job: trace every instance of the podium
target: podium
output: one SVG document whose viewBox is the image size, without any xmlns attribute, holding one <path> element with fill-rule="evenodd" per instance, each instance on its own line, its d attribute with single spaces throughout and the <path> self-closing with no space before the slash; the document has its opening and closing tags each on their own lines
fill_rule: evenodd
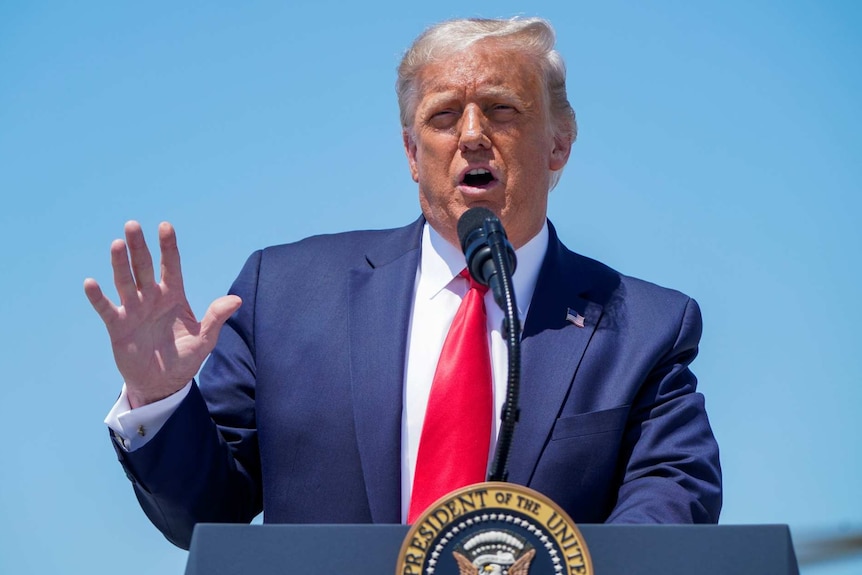
<svg viewBox="0 0 862 575">
<path fill-rule="evenodd" d="M 185 575 L 329 575 L 337 573 L 356 575 L 394 575 L 397 556 L 409 526 L 401 525 L 266 525 L 200 524 L 195 527 Z M 584 525 L 578 525 L 590 552 L 595 572 L 602 575 L 799 575 L 798 567 L 789 529 L 786 525 Z"/>
</svg>

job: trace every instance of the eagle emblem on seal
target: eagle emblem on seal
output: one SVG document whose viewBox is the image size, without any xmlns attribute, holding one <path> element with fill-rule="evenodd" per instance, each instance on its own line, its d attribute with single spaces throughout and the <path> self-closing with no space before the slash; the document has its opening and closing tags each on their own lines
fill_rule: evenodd
<svg viewBox="0 0 862 575">
<path fill-rule="evenodd" d="M 535 549 L 528 545 L 525 540 L 511 532 L 502 530 L 489 530 L 475 534 L 468 539 L 452 553 L 459 567 L 459 575 L 529 575 L 530 564 L 536 553 Z"/>
</svg>

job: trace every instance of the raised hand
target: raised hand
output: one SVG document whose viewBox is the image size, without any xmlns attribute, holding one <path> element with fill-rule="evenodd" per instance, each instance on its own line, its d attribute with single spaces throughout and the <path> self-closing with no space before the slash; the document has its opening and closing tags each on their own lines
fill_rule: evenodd
<svg viewBox="0 0 862 575">
<path fill-rule="evenodd" d="M 104 295 L 98 283 L 90 277 L 84 281 L 84 290 L 90 302 L 104 322 L 109 334 L 116 363 L 125 382 L 130 404 L 134 408 L 165 398 L 184 387 L 194 376 L 215 345 L 222 325 L 241 305 L 240 297 L 231 295 L 218 298 L 211 304 L 199 323 L 186 300 L 175 232 L 170 223 L 164 222 L 159 225 L 159 241 L 161 253 L 161 277 L 159 283 L 155 283 L 153 263 L 139 222 L 131 221 L 125 224 L 125 240 L 115 240 L 111 246 L 111 259 L 115 284 L 120 300 L 119 307 Z"/>
</svg>

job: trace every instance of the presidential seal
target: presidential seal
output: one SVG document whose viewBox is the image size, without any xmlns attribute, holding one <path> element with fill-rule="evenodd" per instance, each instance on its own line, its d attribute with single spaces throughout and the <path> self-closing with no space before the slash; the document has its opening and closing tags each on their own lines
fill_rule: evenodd
<svg viewBox="0 0 862 575">
<path fill-rule="evenodd" d="M 592 563 L 581 533 L 566 513 L 548 498 L 529 488 L 509 483 L 489 482 L 473 485 L 448 494 L 430 507 L 411 527 L 401 547 L 396 568 L 396 575 L 593 575 Z"/>
</svg>

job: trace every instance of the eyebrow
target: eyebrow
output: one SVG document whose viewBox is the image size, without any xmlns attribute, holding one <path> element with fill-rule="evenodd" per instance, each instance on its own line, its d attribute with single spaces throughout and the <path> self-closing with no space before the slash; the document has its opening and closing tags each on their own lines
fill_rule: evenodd
<svg viewBox="0 0 862 575">
<path fill-rule="evenodd" d="M 477 92 L 476 97 L 480 99 L 493 99 L 497 98 L 516 102 L 522 105 L 526 105 L 528 103 L 514 91 L 508 88 L 500 86 L 481 87 Z M 449 90 L 438 92 L 432 91 L 423 98 L 424 102 L 423 108 L 436 106 L 451 100 L 460 99 L 461 91 L 455 90 Z"/>
</svg>

